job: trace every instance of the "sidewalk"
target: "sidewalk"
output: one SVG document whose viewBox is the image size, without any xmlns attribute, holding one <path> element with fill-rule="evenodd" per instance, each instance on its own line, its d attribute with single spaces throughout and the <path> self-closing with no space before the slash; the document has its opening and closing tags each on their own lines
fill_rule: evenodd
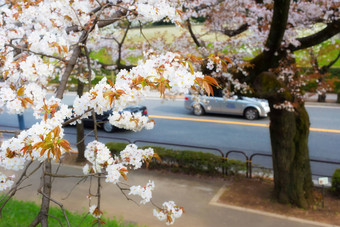
<svg viewBox="0 0 340 227">
<path fill-rule="evenodd" d="M 252 211 L 242 208 L 237 208 L 218 203 L 218 198 L 224 188 L 228 183 L 222 179 L 205 178 L 193 177 L 180 174 L 162 173 L 157 171 L 139 170 L 128 174 L 128 181 L 129 185 L 144 185 L 149 179 L 154 181 L 156 187 L 153 194 L 153 202 L 159 206 L 166 201 L 173 200 L 180 206 L 184 207 L 185 213 L 182 217 L 176 220 L 174 226 L 183 227 L 240 227 L 244 226 L 261 227 L 268 227 L 273 226 L 277 227 L 330 226 L 317 223 L 297 220 L 285 217 L 265 214 L 261 212 Z M 165 226 L 165 222 L 158 221 L 153 215 L 153 206 L 150 204 L 137 206 L 134 202 L 128 201 L 116 186 L 108 183 L 103 183 L 103 195 L 102 206 L 105 218 L 111 218 L 115 217 L 130 223 L 136 223 L 141 226 L 145 225 L 150 227 Z M 86 197 L 88 194 L 89 181 L 76 187 L 67 199 L 63 200 L 77 183 L 79 179 L 69 178 L 57 178 L 53 184 L 52 197 L 58 201 L 64 204 L 65 209 L 81 212 L 87 212 L 88 208 L 88 201 Z M 36 190 L 39 185 L 40 173 L 35 173 L 29 182 L 32 186 L 19 191 L 16 196 L 16 199 L 23 200 L 27 200 L 39 202 Z M 77 175 L 81 175 L 82 171 L 80 167 L 68 166 L 64 165 L 60 170 L 59 174 Z M 95 183 L 91 191 L 96 192 Z M 135 199 L 138 203 L 140 199 L 136 197 Z M 53 166 L 54 171 L 57 166 Z"/>
<path fill-rule="evenodd" d="M 337 99 L 337 94 L 333 93 L 327 93 L 326 98 L 326 102 L 317 102 L 318 96 L 317 94 L 306 93 L 305 96 L 306 105 L 312 105 L 329 106 L 339 106 L 340 108 L 340 104 L 335 102 L 338 100 Z"/>
</svg>

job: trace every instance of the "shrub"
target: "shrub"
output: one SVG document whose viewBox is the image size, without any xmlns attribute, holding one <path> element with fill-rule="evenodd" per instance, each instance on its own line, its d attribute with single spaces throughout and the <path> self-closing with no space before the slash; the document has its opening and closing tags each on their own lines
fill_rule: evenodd
<svg viewBox="0 0 340 227">
<path fill-rule="evenodd" d="M 333 174 L 332 179 L 332 185 L 331 189 L 336 195 L 340 197 L 340 169 L 336 169 Z"/>
<path fill-rule="evenodd" d="M 168 170 L 172 172 L 180 172 L 190 174 L 200 174 L 217 175 L 221 175 L 223 167 L 227 175 L 236 174 L 242 171 L 244 172 L 246 170 L 246 166 L 243 162 L 236 160 L 231 160 L 225 161 L 218 155 L 198 151 L 182 150 L 177 150 L 169 149 L 162 147 L 155 146 L 151 146 L 155 151 L 161 159 L 161 161 L 154 159 L 149 163 L 149 169 L 161 169 Z M 111 142 L 106 144 L 112 153 L 118 155 L 120 151 L 124 149 L 127 144 L 125 143 L 117 143 Z M 149 146 L 141 148 L 151 147 Z"/>
</svg>

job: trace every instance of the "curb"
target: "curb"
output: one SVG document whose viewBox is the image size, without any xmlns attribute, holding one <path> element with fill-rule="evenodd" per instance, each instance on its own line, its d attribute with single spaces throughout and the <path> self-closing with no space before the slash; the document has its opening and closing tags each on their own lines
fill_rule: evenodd
<svg viewBox="0 0 340 227">
<path fill-rule="evenodd" d="M 290 216 L 282 215 L 253 209 L 242 207 L 231 205 L 220 203 L 218 201 L 221 195 L 223 194 L 227 187 L 224 184 L 218 191 L 214 196 L 209 203 L 209 205 L 221 207 L 235 210 L 245 212 L 271 217 L 288 220 L 301 223 L 304 224 L 309 224 L 317 226 L 330 227 L 340 227 L 340 226 L 318 222 L 308 220 L 294 217 Z"/>
</svg>

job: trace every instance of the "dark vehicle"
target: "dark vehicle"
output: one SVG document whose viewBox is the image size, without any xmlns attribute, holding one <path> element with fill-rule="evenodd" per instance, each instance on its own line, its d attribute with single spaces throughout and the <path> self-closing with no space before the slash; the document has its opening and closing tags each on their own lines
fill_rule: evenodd
<svg viewBox="0 0 340 227">
<path fill-rule="evenodd" d="M 96 114 L 96 119 L 99 124 L 99 127 L 101 127 L 107 132 L 112 132 L 116 130 L 118 128 L 109 123 L 108 118 L 112 113 L 112 110 L 102 113 L 104 114 L 102 115 L 100 115 Z M 136 105 L 133 106 L 129 106 L 123 109 L 122 112 L 123 112 L 127 111 L 135 114 L 136 113 L 141 113 L 143 117 L 148 115 L 146 106 Z M 88 117 L 90 118 L 83 119 L 84 125 L 86 127 L 94 127 L 94 124 L 92 116 Z"/>
</svg>

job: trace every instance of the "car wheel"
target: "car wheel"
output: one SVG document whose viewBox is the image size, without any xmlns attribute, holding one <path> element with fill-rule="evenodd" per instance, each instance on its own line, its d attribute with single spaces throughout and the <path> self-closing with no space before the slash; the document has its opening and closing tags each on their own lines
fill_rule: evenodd
<svg viewBox="0 0 340 227">
<path fill-rule="evenodd" d="M 257 109 L 253 108 L 247 108 L 244 113 L 244 117 L 249 120 L 254 120 L 258 118 L 259 117 L 259 113 Z"/>
<path fill-rule="evenodd" d="M 114 126 L 108 121 L 107 121 L 103 124 L 103 128 L 105 132 L 112 132 L 114 130 Z"/>
<path fill-rule="evenodd" d="M 196 106 L 193 106 L 193 114 L 199 116 L 204 114 L 205 112 L 202 106 L 200 105 Z"/>
</svg>

